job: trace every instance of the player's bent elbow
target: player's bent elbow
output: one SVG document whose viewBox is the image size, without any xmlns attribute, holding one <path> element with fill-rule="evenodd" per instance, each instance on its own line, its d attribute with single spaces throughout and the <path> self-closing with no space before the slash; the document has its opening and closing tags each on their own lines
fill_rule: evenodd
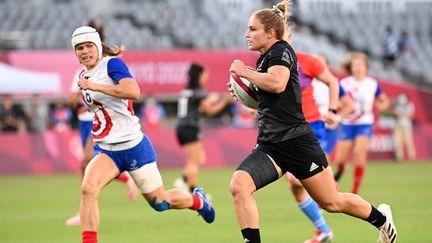
<svg viewBox="0 0 432 243">
<path fill-rule="evenodd" d="M 130 99 L 135 101 L 139 99 L 140 97 L 140 91 L 137 91 L 139 92 L 135 92 L 134 95 L 133 93 Z"/>
<path fill-rule="evenodd" d="M 273 85 L 269 87 L 267 88 L 269 89 L 265 90 L 271 93 L 279 94 L 284 92 L 285 88 L 285 86 L 277 85 Z"/>
<path fill-rule="evenodd" d="M 129 91 L 126 98 L 131 100 L 134 101 L 138 100 L 140 97 L 140 90 L 138 89 L 135 90 L 134 88 L 133 90 Z"/>
<path fill-rule="evenodd" d="M 277 86 L 279 87 L 275 87 L 274 92 L 275 93 L 279 94 L 284 92 L 285 90 L 285 86 Z"/>
<path fill-rule="evenodd" d="M 96 186 L 93 185 L 95 184 L 89 183 L 83 183 L 81 186 L 81 198 L 85 200 L 94 199 L 96 199 L 98 195 Z"/>
<path fill-rule="evenodd" d="M 275 93 L 279 94 L 285 91 L 287 84 L 286 82 L 277 82 L 273 83 L 273 84 L 271 88 L 273 93 Z"/>
</svg>

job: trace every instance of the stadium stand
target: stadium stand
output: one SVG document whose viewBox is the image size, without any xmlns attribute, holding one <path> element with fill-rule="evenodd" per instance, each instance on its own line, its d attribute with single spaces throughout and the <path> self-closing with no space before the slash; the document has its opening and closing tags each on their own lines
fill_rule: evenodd
<svg viewBox="0 0 432 243">
<path fill-rule="evenodd" d="M 385 0 L 353 0 L 349 1 L 335 0 L 301 0 L 298 6 L 298 16 L 300 24 L 311 27 L 314 31 L 329 36 L 334 42 L 346 44 L 350 49 L 367 52 L 374 60 L 371 66 L 373 74 L 395 80 L 400 79 L 399 74 L 420 85 L 432 86 L 432 77 L 428 67 L 432 60 L 432 1 L 424 0 L 401 0 L 397 1 Z M 412 39 L 413 44 L 411 52 L 400 52 L 395 64 L 395 69 L 382 68 L 380 64 L 384 55 L 384 48 L 385 30 L 389 25 L 397 35 L 406 30 Z"/>
<path fill-rule="evenodd" d="M 162 0 L 158 1 L 144 0 L 108 0 L 104 1 L 66 0 L 0 0 L 0 13 L 3 18 L 0 24 L 0 49 L 30 50 L 69 49 L 70 30 L 85 23 L 90 17 L 95 17 L 104 22 L 110 37 L 108 44 L 125 44 L 129 50 L 151 49 L 156 50 L 181 49 L 227 49 L 240 50 L 246 48 L 244 37 L 246 23 L 251 12 L 264 6 L 270 6 L 277 1 L 247 1 L 225 0 L 213 1 L 191 0 Z M 312 53 L 323 53 L 328 55 L 331 64 L 335 65 L 341 62 L 349 51 L 366 51 L 371 57 L 370 67 L 372 75 L 395 81 L 409 80 L 420 86 L 432 86 L 432 72 L 428 67 L 432 60 L 432 2 L 427 0 L 353 0 L 349 1 L 337 0 L 303 0 L 295 2 L 294 18 L 298 29 L 294 35 L 294 45 L 296 49 Z M 385 31 L 386 26 L 391 26 L 397 34 L 406 30 L 412 39 L 413 47 L 411 51 L 401 53 L 393 65 L 387 66 L 383 60 Z"/>
<path fill-rule="evenodd" d="M 228 48 L 235 49 L 244 48 L 244 40 L 243 35 L 250 12 L 263 6 L 260 0 L 251 2 L 227 0 L 213 2 L 209 1 L 180 0 L 172 1 L 135 1 L 131 0 L 105 1 L 99 5 L 84 1 L 26 0 L 19 2 L 7 0 L 0 2 L 0 12 L 4 18 L 0 26 L 0 46 L 5 49 L 64 49 L 69 47 L 70 30 L 85 23 L 89 18 L 94 17 L 100 18 L 104 22 L 111 38 L 108 42 L 117 43 L 124 43 L 130 49 L 155 49 L 194 48 L 199 49 Z M 105 5 L 112 3 L 112 8 L 104 8 L 90 12 L 86 6 L 92 4 L 92 7 Z"/>
</svg>

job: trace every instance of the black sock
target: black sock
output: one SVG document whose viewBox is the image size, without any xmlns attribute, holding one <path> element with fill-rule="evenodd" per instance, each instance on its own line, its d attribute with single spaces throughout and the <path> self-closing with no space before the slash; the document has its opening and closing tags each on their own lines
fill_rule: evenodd
<svg viewBox="0 0 432 243">
<path fill-rule="evenodd" d="M 386 216 L 375 208 L 375 207 L 372 206 L 372 208 L 371 212 L 369 216 L 366 220 L 367 221 L 373 225 L 378 228 L 382 226 L 386 221 Z"/>
<path fill-rule="evenodd" d="M 243 229 L 242 228 L 241 232 L 245 241 L 245 242 L 256 243 L 261 243 L 260 237 L 259 228 L 255 229 L 247 228 Z M 246 241 L 247 240 L 249 241 Z"/>
</svg>

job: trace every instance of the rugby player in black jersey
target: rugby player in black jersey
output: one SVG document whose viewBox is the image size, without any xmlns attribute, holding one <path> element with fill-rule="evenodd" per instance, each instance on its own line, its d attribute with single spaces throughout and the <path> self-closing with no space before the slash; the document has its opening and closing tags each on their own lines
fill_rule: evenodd
<svg viewBox="0 0 432 243">
<path fill-rule="evenodd" d="M 246 68 L 244 62 L 235 59 L 231 65 L 230 71 L 238 76 L 246 78 L 258 88 L 258 135 L 256 147 L 241 163 L 233 175 L 230 184 L 230 190 L 233 197 L 236 215 L 245 242 L 256 243 L 260 241 L 258 208 L 253 193 L 257 190 L 275 181 L 288 171 L 298 178 L 311 197 L 326 211 L 334 213 L 344 213 L 367 221 L 379 229 L 379 239 L 383 242 L 396 242 L 396 229 L 392 219 L 390 207 L 383 203 L 377 209 L 368 202 L 355 194 L 338 192 L 332 174 L 329 169 L 327 160 L 312 130 L 304 118 L 301 106 L 301 92 L 298 78 L 297 59 L 293 49 L 283 38 L 285 33 L 288 29 L 286 23 L 289 12 L 288 8 L 290 1 L 284 1 L 270 9 L 262 9 L 253 13 L 250 18 L 246 35 L 249 50 L 260 52 L 255 71 Z"/>
</svg>

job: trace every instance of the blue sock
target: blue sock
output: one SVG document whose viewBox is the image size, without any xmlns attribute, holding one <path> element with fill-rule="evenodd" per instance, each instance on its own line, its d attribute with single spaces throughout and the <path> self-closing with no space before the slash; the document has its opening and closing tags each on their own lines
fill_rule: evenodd
<svg viewBox="0 0 432 243">
<path fill-rule="evenodd" d="M 331 231 L 320 211 L 320 209 L 317 203 L 309 196 L 306 200 L 298 204 L 298 205 L 313 223 L 317 229 L 327 234 L 331 232 Z"/>
</svg>

